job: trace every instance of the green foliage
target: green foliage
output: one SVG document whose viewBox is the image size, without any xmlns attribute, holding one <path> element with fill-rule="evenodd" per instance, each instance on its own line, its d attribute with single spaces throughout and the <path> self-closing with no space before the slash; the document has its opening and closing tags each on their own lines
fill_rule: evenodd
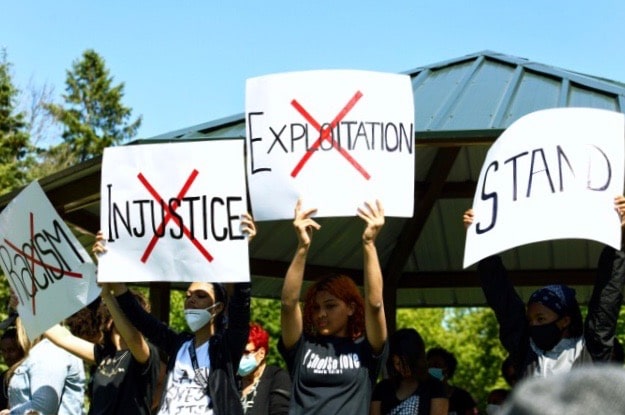
<svg viewBox="0 0 625 415">
<path fill-rule="evenodd" d="M 80 163 L 95 156 L 101 155 L 105 147 L 119 144 L 135 135 L 141 123 L 141 117 L 130 122 L 131 109 L 122 105 L 121 101 L 124 94 L 124 84 L 113 85 L 113 79 L 110 75 L 103 59 L 93 50 L 87 50 L 82 54 L 82 59 L 73 62 L 71 71 L 67 71 L 65 94 L 63 96 L 65 106 L 48 103 L 47 108 L 54 117 L 64 125 L 63 139 Z"/>
<path fill-rule="evenodd" d="M 172 290 L 170 297 L 170 304 L 169 323 L 170 327 L 179 332 L 184 331 L 188 329 L 184 316 L 184 308 L 185 292 L 180 290 Z"/>
<path fill-rule="evenodd" d="M 47 151 L 39 150 L 39 159 L 37 164 L 33 165 L 29 172 L 29 181 L 48 176 L 56 172 L 77 164 L 77 156 L 71 150 L 68 143 L 61 143 L 51 147 Z"/>
<path fill-rule="evenodd" d="M 267 358 L 267 363 L 283 367 L 285 367 L 285 363 L 277 349 L 277 344 L 281 334 L 280 319 L 280 311 L 281 307 L 280 300 L 252 298 L 251 309 L 251 321 L 260 324 L 269 334 L 269 352 Z"/>
<path fill-rule="evenodd" d="M 28 132 L 28 126 L 23 112 L 16 112 L 16 102 L 19 91 L 13 86 L 10 70 L 11 66 L 7 59 L 6 53 L 3 49 L 0 53 L 0 195 L 9 192 L 26 184 L 28 171 L 33 162 L 32 149 Z"/>
<path fill-rule="evenodd" d="M 500 373 L 501 363 L 507 354 L 499 342 L 498 333 L 498 325 L 493 312 L 487 308 L 423 308 L 421 309 L 399 309 L 397 315 L 397 328 L 410 327 L 414 328 L 423 336 L 427 349 L 438 346 L 446 349 L 455 354 L 458 361 L 458 366 L 455 374 L 450 383 L 461 387 L 469 391 L 478 402 L 478 406 L 483 407 L 488 393 L 492 388 L 507 387 Z"/>
</svg>

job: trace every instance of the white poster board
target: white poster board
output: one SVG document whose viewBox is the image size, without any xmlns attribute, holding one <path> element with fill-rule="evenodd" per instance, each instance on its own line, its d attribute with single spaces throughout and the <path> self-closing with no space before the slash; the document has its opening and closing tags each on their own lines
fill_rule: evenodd
<svg viewBox="0 0 625 415">
<path fill-rule="evenodd" d="M 314 207 L 318 209 L 316 216 L 354 216 L 358 207 L 366 201 L 382 200 L 386 216 L 409 217 L 413 216 L 415 153 L 414 126 L 414 104 L 411 79 L 408 75 L 349 70 L 319 70 L 276 74 L 247 79 L 246 88 L 246 119 L 247 171 L 252 209 L 256 220 L 292 219 L 297 198 L 301 198 L 305 208 Z"/>
<path fill-rule="evenodd" d="M 101 289 L 96 285 L 95 266 L 89 255 L 60 217 L 44 193 L 38 182 L 32 182 L 14 198 L 0 214 L 0 265 L 18 301 L 17 309 L 29 338 L 34 339 L 55 324 L 70 316 L 96 299 Z"/>
<path fill-rule="evenodd" d="M 614 209 L 614 197 L 623 193 L 624 173 L 625 119 L 623 113 L 587 108 L 559 108 L 539 111 L 526 115 L 511 125 L 496 141 L 489 150 L 481 171 L 473 203 L 474 221 L 467 231 L 464 258 L 465 268 L 488 256 L 522 245 L 541 241 L 572 238 L 594 240 L 619 249 L 621 236 L 619 216 Z"/>
<path fill-rule="evenodd" d="M 137 282 L 158 281 L 179 281 L 234 282 L 249 281 L 248 241 L 241 229 L 241 217 L 247 210 L 243 140 L 212 140 L 206 141 L 120 146 L 105 149 L 102 166 L 101 199 L 101 229 L 104 234 L 107 252 L 99 258 L 98 281 L 103 282 L 133 281 Z"/>
</svg>

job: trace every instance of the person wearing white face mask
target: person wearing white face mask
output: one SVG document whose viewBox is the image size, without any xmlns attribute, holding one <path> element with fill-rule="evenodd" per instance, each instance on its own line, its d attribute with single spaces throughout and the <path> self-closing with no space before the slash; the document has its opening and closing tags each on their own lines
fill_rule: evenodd
<svg viewBox="0 0 625 415">
<path fill-rule="evenodd" d="M 230 297 L 222 283 L 194 282 L 187 289 L 184 307 L 185 319 L 192 333 L 178 333 L 139 307 L 124 284 L 110 284 L 122 310 L 132 324 L 146 337 L 169 356 L 165 385 L 158 415 L 194 415 L 198 414 L 227 415 L 243 415 L 238 387 L 235 377 L 248 337 L 249 328 L 251 283 L 233 283 Z M 241 220 L 242 231 L 247 234 L 249 242 L 256 234 L 255 225 L 250 215 L 246 213 Z"/>
<path fill-rule="evenodd" d="M 291 385 L 291 381 L 287 371 L 277 366 L 266 364 L 269 347 L 269 334 L 258 323 L 251 323 L 248 341 L 237 372 L 240 377 L 241 401 L 245 415 L 288 415 Z"/>
</svg>

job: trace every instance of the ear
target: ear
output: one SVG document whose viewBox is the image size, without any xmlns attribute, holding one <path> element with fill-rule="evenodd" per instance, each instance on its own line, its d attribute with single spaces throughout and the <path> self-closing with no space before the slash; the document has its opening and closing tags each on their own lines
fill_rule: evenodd
<svg viewBox="0 0 625 415">
<path fill-rule="evenodd" d="M 571 323 L 571 317 L 569 316 L 563 316 L 558 320 L 556 324 L 560 331 L 563 331 L 569 328 Z"/>
<path fill-rule="evenodd" d="M 351 302 L 347 304 L 348 308 L 348 316 L 352 316 L 355 312 L 356 308 L 356 304 L 353 302 Z"/>
<path fill-rule="evenodd" d="M 224 308 L 224 306 L 223 302 L 218 302 L 214 309 L 214 313 L 215 315 L 223 312 Z"/>
<path fill-rule="evenodd" d="M 264 347 L 260 347 L 257 351 L 257 356 L 260 360 L 261 362 L 265 359 L 266 353 L 266 351 Z"/>
</svg>

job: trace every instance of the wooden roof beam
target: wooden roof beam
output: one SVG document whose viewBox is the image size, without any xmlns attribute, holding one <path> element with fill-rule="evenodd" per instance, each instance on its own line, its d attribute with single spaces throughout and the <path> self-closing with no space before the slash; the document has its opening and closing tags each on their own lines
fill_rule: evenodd
<svg viewBox="0 0 625 415">
<path fill-rule="evenodd" d="M 460 151 L 460 147 L 447 147 L 438 149 L 425 181 L 426 184 L 425 191 L 419 192 L 415 189 L 414 215 L 408 219 L 397 239 L 397 243 L 389 258 L 384 270 L 385 286 L 388 285 L 390 289 L 395 286 L 401 277 L 402 272 L 436 201 L 440 196 L 444 184 L 455 161 Z"/>
</svg>

